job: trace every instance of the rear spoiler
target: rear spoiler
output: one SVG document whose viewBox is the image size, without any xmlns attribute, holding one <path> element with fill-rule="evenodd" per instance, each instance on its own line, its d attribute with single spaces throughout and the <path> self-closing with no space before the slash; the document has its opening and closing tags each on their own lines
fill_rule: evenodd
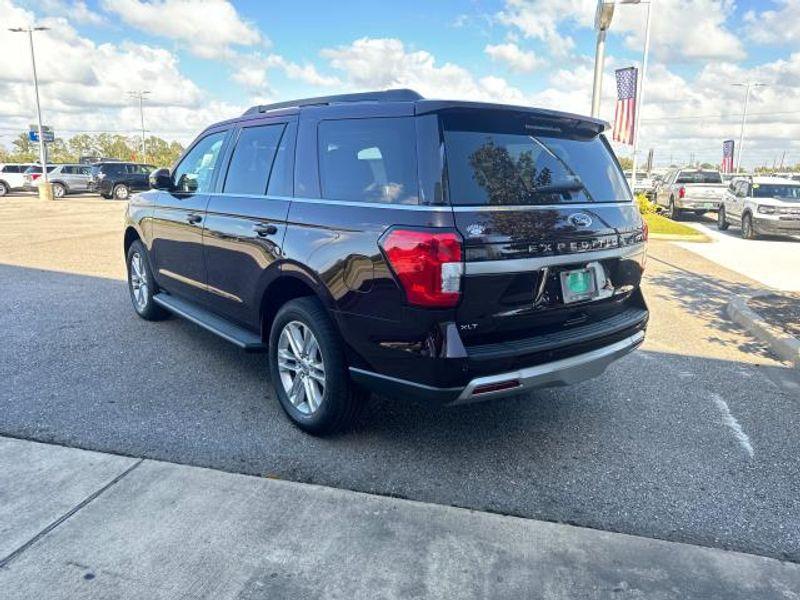
<svg viewBox="0 0 800 600">
<path fill-rule="evenodd" d="M 545 128 L 551 127 L 561 130 L 578 130 L 586 134 L 597 135 L 604 132 L 609 126 L 607 122 L 600 119 L 558 111 L 531 107 L 479 102 L 439 100 L 420 100 L 415 103 L 415 114 L 419 115 L 439 112 L 456 113 L 464 113 L 474 111 L 511 115 L 537 125 L 541 125 Z"/>
</svg>

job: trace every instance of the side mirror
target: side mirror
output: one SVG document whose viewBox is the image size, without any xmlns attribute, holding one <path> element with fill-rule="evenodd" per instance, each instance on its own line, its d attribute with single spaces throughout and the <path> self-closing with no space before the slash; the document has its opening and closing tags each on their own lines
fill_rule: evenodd
<svg viewBox="0 0 800 600">
<path fill-rule="evenodd" d="M 170 191 L 169 190 L 173 189 L 173 183 L 171 174 L 169 169 L 165 168 L 161 168 L 151 172 L 149 175 L 149 181 L 151 189 L 164 190 Z"/>
</svg>

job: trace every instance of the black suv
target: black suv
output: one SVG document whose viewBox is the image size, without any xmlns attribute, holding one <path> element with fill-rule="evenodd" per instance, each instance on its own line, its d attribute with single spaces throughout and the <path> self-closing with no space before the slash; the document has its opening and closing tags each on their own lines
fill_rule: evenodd
<svg viewBox="0 0 800 600">
<path fill-rule="evenodd" d="M 127 200 L 132 191 L 140 191 L 149 189 L 149 175 L 155 168 L 154 166 L 140 163 L 110 161 L 92 164 L 89 182 L 89 191 L 97 192 L 103 197 L 107 199 L 113 198 Z"/>
<path fill-rule="evenodd" d="M 171 170 L 161 169 L 151 174 L 152 191 L 137 195 L 129 202 L 124 239 L 131 299 L 137 314 L 150 321 L 174 312 L 248 351 L 267 351 L 271 382 L 286 413 L 303 429 L 319 434 L 345 425 L 369 391 L 403 399 L 413 397 L 451 405 L 517 394 L 531 388 L 570 384 L 601 374 L 607 365 L 637 347 L 644 339 L 648 311 L 639 285 L 645 262 L 647 232 L 619 166 L 603 134 L 604 122 L 554 111 L 471 102 L 427 100 L 407 89 L 310 99 L 250 108 L 243 116 L 211 126 L 200 135 Z"/>
</svg>

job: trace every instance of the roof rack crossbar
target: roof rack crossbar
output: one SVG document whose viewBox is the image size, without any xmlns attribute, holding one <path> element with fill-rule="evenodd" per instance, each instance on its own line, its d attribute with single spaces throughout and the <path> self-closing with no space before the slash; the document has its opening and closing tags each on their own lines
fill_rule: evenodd
<svg viewBox="0 0 800 600">
<path fill-rule="evenodd" d="M 286 108 L 354 102 L 408 102 L 424 99 L 419 93 L 409 89 L 389 89 L 391 90 L 345 94 L 309 98 L 276 103 L 265 105 L 256 105 L 247 110 L 244 115 L 258 114 L 273 110 Z"/>
</svg>

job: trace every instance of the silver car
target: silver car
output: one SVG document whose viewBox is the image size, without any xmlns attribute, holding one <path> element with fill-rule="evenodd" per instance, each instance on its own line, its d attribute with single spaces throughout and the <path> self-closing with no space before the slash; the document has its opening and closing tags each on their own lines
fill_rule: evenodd
<svg viewBox="0 0 800 600">
<path fill-rule="evenodd" d="M 754 239 L 759 235 L 800 235 L 800 182 L 785 178 L 755 176 L 735 178 L 723 198 L 718 215 L 718 228 L 725 231 L 732 224 L 740 227 L 742 237 L 746 239 Z"/>
<path fill-rule="evenodd" d="M 56 165 L 48 165 L 48 177 L 53 189 L 53 196 L 57 198 L 64 197 L 67 193 L 88 192 L 88 185 L 91 168 L 90 165 L 80 164 L 60 164 Z M 40 180 L 41 171 L 41 167 L 37 166 L 26 170 L 25 190 L 35 190 Z"/>
</svg>

